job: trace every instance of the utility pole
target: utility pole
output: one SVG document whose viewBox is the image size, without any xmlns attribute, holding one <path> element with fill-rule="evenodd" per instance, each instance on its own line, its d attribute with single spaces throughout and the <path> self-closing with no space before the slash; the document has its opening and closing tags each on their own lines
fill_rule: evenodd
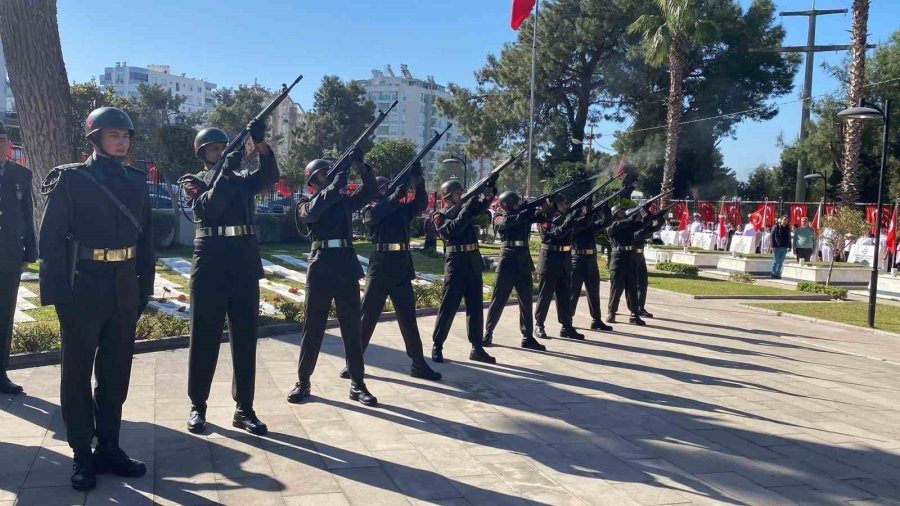
<svg viewBox="0 0 900 506">
<path fill-rule="evenodd" d="M 808 31 L 807 42 L 805 46 L 788 46 L 757 50 L 754 51 L 771 51 L 785 53 L 805 53 L 805 67 L 804 82 L 802 90 L 802 106 L 800 132 L 798 142 L 804 141 L 808 135 L 807 127 L 810 119 L 811 92 L 814 64 L 814 55 L 819 52 L 842 51 L 850 49 L 849 45 L 815 45 L 816 31 L 816 18 L 823 15 L 838 14 L 846 14 L 848 9 L 815 9 L 815 0 L 813 0 L 813 9 L 804 11 L 789 11 L 779 12 L 780 16 L 806 16 L 808 20 Z M 797 163 L 795 197 L 795 201 L 802 202 L 806 200 L 806 181 L 804 177 L 807 173 L 807 157 L 801 153 Z"/>
</svg>

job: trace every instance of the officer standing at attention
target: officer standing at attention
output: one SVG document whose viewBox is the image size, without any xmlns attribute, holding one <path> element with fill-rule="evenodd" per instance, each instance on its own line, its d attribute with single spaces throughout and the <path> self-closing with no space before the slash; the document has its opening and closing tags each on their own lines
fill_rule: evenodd
<svg viewBox="0 0 900 506">
<path fill-rule="evenodd" d="M 606 229 L 611 245 L 611 255 L 609 264 L 610 274 L 610 295 L 608 305 L 607 323 L 614 323 L 621 296 L 624 290 L 626 297 L 626 302 L 631 313 L 629 322 L 636 325 L 646 325 L 638 313 L 639 309 L 638 304 L 639 299 L 637 274 L 638 270 L 638 258 L 635 243 L 635 235 L 645 226 L 642 221 L 625 216 L 625 209 L 615 205 L 612 209 L 613 223 Z"/>
<path fill-rule="evenodd" d="M 473 197 L 465 203 L 455 217 L 447 217 L 439 211 L 432 214 L 432 219 L 444 243 L 445 265 L 443 294 L 433 334 L 432 361 L 443 362 L 443 345 L 447 338 L 461 300 L 465 299 L 466 311 L 467 335 L 471 345 L 470 360 L 493 364 L 497 361 L 484 350 L 482 340 L 483 334 L 483 282 L 482 277 L 483 261 L 478 248 L 477 233 L 473 222 L 474 218 L 486 212 L 496 193 L 495 187 L 487 186 L 482 195 Z M 440 191 L 444 207 L 451 207 L 460 202 L 464 189 L 458 180 L 452 179 L 442 184 Z"/>
<path fill-rule="evenodd" d="M 569 213 L 561 223 L 555 225 L 552 220 L 567 211 L 569 206 L 567 199 L 562 195 L 558 195 L 544 213 L 545 218 L 541 226 L 542 245 L 540 250 L 538 266 L 539 284 L 537 302 L 535 313 L 535 337 L 548 339 L 544 326 L 550 304 L 555 295 L 558 322 L 562 325 L 560 336 L 580 340 L 585 338 L 572 325 L 572 312 L 570 308 L 571 291 L 570 286 L 572 264 L 570 257 L 573 231 L 578 219 L 582 217 L 580 213 Z"/>
<path fill-rule="evenodd" d="M 301 335 L 301 344 L 297 383 L 288 396 L 288 402 L 300 403 L 311 394 L 311 379 L 324 336 L 330 305 L 334 302 L 343 341 L 351 384 L 349 398 L 371 406 L 377 405 L 377 399 L 367 389 L 364 383 L 363 348 L 360 335 L 360 316 L 361 312 L 358 281 L 365 275 L 353 248 L 351 214 L 366 206 L 378 188 L 371 167 L 363 163 L 361 153 L 356 151 L 350 154 L 351 168 L 357 171 L 363 183 L 350 197 L 343 192 L 347 184 L 348 170 L 340 171 L 329 185 L 326 175 L 332 165 L 327 160 L 319 159 L 311 161 L 305 169 L 308 184 L 316 188 L 311 200 L 301 203 L 297 209 L 297 219 L 308 226 L 311 232 L 311 252 L 307 278 L 307 291 L 305 305 L 305 319 Z"/>
<path fill-rule="evenodd" d="M 636 234 L 635 241 L 635 253 L 637 256 L 637 270 L 638 316 L 648 318 L 653 318 L 653 314 L 649 312 L 645 309 L 649 280 L 646 259 L 644 255 L 644 249 L 648 240 L 652 239 L 653 235 L 662 228 L 665 223 L 665 218 L 661 216 L 653 220 L 645 220 L 643 228 Z"/>
<path fill-rule="evenodd" d="M 29 263 L 35 261 L 37 251 L 33 219 L 32 188 L 32 171 L 7 158 L 8 142 L 7 130 L 4 124 L 0 121 L 0 316 L 0 394 L 22 394 L 23 388 L 9 380 L 7 373 L 15 312 L 21 273 L 25 271 Z"/>
<path fill-rule="evenodd" d="M 146 467 L 142 462 L 132 459 L 119 447 L 122 407 L 128 392 L 137 320 L 152 292 L 155 273 L 151 213 L 146 174 L 122 163 L 127 155 L 134 129 L 130 118 L 124 111 L 111 107 L 102 107 L 91 112 L 85 123 L 85 135 L 93 147 L 93 154 L 82 163 L 61 166 L 52 170 L 43 183 L 42 192 L 48 196 L 40 233 L 40 293 L 42 305 L 55 305 L 61 328 L 61 407 L 68 443 L 75 452 L 71 485 L 82 492 L 96 487 L 96 474 L 111 473 L 127 478 L 145 475 Z M 96 380 L 93 397 L 91 391 L 92 371 Z M 91 445 L 96 435 L 97 446 L 92 456 Z"/>
<path fill-rule="evenodd" d="M 194 150 L 206 169 L 196 175 L 196 185 L 186 187 L 192 200 L 195 219 L 201 221 L 196 225 L 193 261 L 190 283 L 191 311 L 191 336 L 189 357 L 188 390 L 191 406 L 188 429 L 192 434 L 205 432 L 207 403 L 218 358 L 226 314 L 228 318 L 233 371 L 232 396 L 237 405 L 231 425 L 259 436 L 267 432 L 267 426 L 258 419 L 253 409 L 256 370 L 257 324 L 259 309 L 259 280 L 264 277 L 254 225 L 255 197 L 279 180 L 279 172 L 274 154 L 264 139 L 265 121 L 253 121 L 249 126 L 251 139 L 259 156 L 259 169 L 252 172 L 240 170 L 245 149 L 237 149 L 227 155 L 219 174 L 211 170 L 222 155 L 229 140 L 225 132 L 217 128 L 203 128 L 195 137 Z"/>
<path fill-rule="evenodd" d="M 498 200 L 500 209 L 493 218 L 493 224 L 497 233 L 503 242 L 497 267 L 497 275 L 488 310 L 483 345 L 487 347 L 492 345 L 493 332 L 514 287 L 520 312 L 520 328 L 522 335 L 521 348 L 543 351 L 547 348 L 533 338 L 533 296 L 532 275 L 534 267 L 530 252 L 529 241 L 531 226 L 538 218 L 536 208 L 522 212 L 515 212 L 521 206 L 521 198 L 516 192 L 508 191 L 500 195 Z"/>
<path fill-rule="evenodd" d="M 590 315 L 592 319 L 591 330 L 612 331 L 612 327 L 605 324 L 601 319 L 600 298 L 600 275 L 597 261 L 596 240 L 595 234 L 597 230 L 603 229 L 611 223 L 610 209 L 604 204 L 597 215 L 587 215 L 579 219 L 573 235 L 573 246 L 571 288 L 571 312 L 574 317 L 581 294 L 582 286 L 586 289 Z"/>
<path fill-rule="evenodd" d="M 363 352 L 367 348 L 388 296 L 391 298 L 408 357 L 413 361 L 409 372 L 412 377 L 437 381 L 441 379 L 441 374 L 431 369 L 424 358 L 423 347 L 416 320 L 415 301 L 412 285 L 415 274 L 412 258 L 409 250 L 410 224 L 413 217 L 420 215 L 427 206 L 427 197 L 421 164 L 415 164 L 409 172 L 415 189 L 413 202 L 401 202 L 407 195 L 407 185 L 399 185 L 390 197 L 386 193 L 390 180 L 381 176 L 376 178 L 378 189 L 375 200 L 363 210 L 363 220 L 374 248 L 369 260 L 365 292 L 362 299 L 361 336 Z M 346 366 L 341 372 L 341 378 L 350 379 L 349 370 Z"/>
</svg>

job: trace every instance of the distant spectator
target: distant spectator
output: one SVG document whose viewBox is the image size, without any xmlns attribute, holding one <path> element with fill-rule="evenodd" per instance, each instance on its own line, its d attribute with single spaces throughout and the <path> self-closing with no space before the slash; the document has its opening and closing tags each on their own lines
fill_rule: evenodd
<svg viewBox="0 0 900 506">
<path fill-rule="evenodd" d="M 816 239 L 815 230 L 809 226 L 809 219 L 803 216 L 800 227 L 795 228 L 792 242 L 795 253 L 798 260 L 809 261 L 813 251 L 815 251 Z"/>
<path fill-rule="evenodd" d="M 791 231 L 788 218 L 785 214 L 779 220 L 774 227 L 772 233 L 772 239 L 773 255 L 771 279 L 780 279 L 783 267 L 784 260 L 791 245 Z"/>
</svg>

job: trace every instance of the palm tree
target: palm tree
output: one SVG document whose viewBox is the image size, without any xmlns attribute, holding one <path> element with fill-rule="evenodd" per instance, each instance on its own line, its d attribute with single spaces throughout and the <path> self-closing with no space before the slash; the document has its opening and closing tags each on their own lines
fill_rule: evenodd
<svg viewBox="0 0 900 506">
<path fill-rule="evenodd" d="M 854 0 L 852 6 L 852 18 L 849 77 L 849 94 L 848 99 L 850 107 L 858 105 L 859 100 L 864 99 L 865 77 L 865 67 L 867 39 L 867 23 L 870 0 Z M 850 120 L 846 125 L 844 131 L 843 160 L 844 164 L 841 188 L 841 197 L 844 202 L 850 204 L 857 202 L 860 198 L 859 181 L 859 159 L 860 147 L 863 130 L 863 122 L 859 120 Z"/>
<path fill-rule="evenodd" d="M 659 13 L 653 14 L 643 14 L 627 28 L 630 34 L 640 34 L 644 44 L 645 59 L 649 65 L 660 66 L 668 62 L 669 72 L 669 91 L 667 101 L 667 123 L 665 156 L 661 191 L 665 192 L 673 188 L 673 182 L 676 165 L 676 153 L 683 109 L 683 97 L 682 84 L 686 61 L 689 51 L 695 46 L 710 40 L 714 32 L 714 24 L 701 18 L 700 0 L 656 0 Z M 661 205 L 665 206 L 670 198 L 665 196 Z"/>
</svg>

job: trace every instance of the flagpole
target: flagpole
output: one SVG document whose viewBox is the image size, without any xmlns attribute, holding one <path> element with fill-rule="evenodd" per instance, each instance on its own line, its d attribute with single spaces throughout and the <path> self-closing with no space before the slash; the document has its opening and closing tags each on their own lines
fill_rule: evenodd
<svg viewBox="0 0 900 506">
<path fill-rule="evenodd" d="M 539 7 L 540 0 L 536 0 L 533 28 L 533 35 L 531 61 L 530 103 L 529 139 L 528 144 L 528 151 L 529 155 L 526 178 L 526 188 L 525 195 L 531 196 L 532 167 L 534 157 L 533 150 L 534 118 L 535 77 L 536 57 L 536 46 L 537 30 Z"/>
</svg>

